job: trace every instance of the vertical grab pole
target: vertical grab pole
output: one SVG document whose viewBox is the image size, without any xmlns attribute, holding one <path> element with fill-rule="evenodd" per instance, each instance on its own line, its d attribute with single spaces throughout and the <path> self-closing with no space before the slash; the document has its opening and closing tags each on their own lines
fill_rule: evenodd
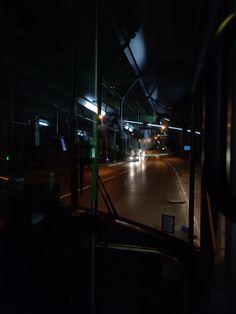
<svg viewBox="0 0 236 314">
<path fill-rule="evenodd" d="M 99 0 L 96 0 L 96 6 L 95 29 L 95 97 L 97 104 L 97 113 L 94 113 L 93 120 L 93 125 L 92 148 L 91 156 L 92 158 L 92 215 L 95 216 L 97 215 L 97 209 L 98 203 L 97 205 L 98 197 L 98 117 L 101 112 L 101 93 L 100 89 L 99 70 L 99 15 Z"/>
<path fill-rule="evenodd" d="M 192 120 L 191 141 L 190 162 L 190 172 L 189 193 L 189 247 L 192 251 L 193 250 L 194 240 L 194 198 L 195 178 L 195 148 L 196 142 L 195 138 L 196 124 L 196 100 L 192 98 Z"/>
<path fill-rule="evenodd" d="M 76 42 L 73 48 L 71 59 L 71 75 L 70 98 L 70 117 L 71 115 L 70 124 L 70 144 L 71 148 L 70 165 L 70 173 L 71 193 L 71 209 L 73 210 L 78 207 L 78 153 L 77 130 L 77 105 L 75 99 L 75 59 L 76 54 L 78 45 L 78 42 Z"/>
<path fill-rule="evenodd" d="M 99 116 L 101 112 L 101 88 L 100 65 L 99 63 L 100 59 L 99 53 L 100 53 L 99 27 L 100 9 L 100 0 L 96 0 L 95 33 L 95 95 L 97 103 L 97 114 L 94 114 L 93 125 L 92 150 L 92 211 L 92 217 L 93 225 L 91 235 L 91 313 L 94 314 L 96 310 L 95 305 L 95 297 L 96 297 L 95 293 L 96 289 L 95 274 L 96 259 L 95 252 L 95 222 L 97 214 L 98 208 L 98 126 Z"/>
</svg>

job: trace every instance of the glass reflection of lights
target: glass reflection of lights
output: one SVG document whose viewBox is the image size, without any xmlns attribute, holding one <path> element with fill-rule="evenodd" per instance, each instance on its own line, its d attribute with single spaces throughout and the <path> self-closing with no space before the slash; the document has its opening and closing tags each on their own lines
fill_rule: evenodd
<svg viewBox="0 0 236 314">
<path fill-rule="evenodd" d="M 97 105 L 91 103 L 86 101 L 84 105 L 84 107 L 85 107 L 90 110 L 94 112 L 95 113 L 99 112 L 98 111 Z M 105 115 L 105 111 L 103 110 L 101 110 L 101 113 L 103 117 Z"/>
<path fill-rule="evenodd" d="M 40 126 L 49 126 L 49 122 L 48 121 L 43 119 L 39 119 L 39 121 L 38 122 Z"/>
<path fill-rule="evenodd" d="M 142 163 L 141 168 L 142 172 L 144 172 L 146 168 L 146 167 L 145 163 Z"/>
<path fill-rule="evenodd" d="M 147 123 L 147 126 L 151 127 L 164 129 L 165 127 L 164 125 L 151 123 Z M 125 120 L 123 121 L 127 123 L 143 125 L 144 123 L 142 122 L 130 120 Z M 168 130 L 169 129 L 177 131 L 183 131 L 183 128 L 171 126 L 168 126 Z M 199 131 L 195 131 L 195 134 L 200 135 L 201 135 L 201 132 Z M 186 132 L 191 133 L 191 130 L 189 129 L 186 130 L 188 131 Z M 169 119 L 164 119 L 167 121 L 169 121 Z"/>
<path fill-rule="evenodd" d="M 132 178 L 133 178 L 135 173 L 134 170 L 134 164 L 136 163 L 131 162 L 130 165 L 129 177 Z"/>
<path fill-rule="evenodd" d="M 85 97 L 87 98 L 83 98 L 79 97 L 78 100 L 79 104 L 81 104 L 81 105 L 95 113 L 99 113 L 98 112 L 97 104 L 93 102 L 92 101 L 90 96 Z M 102 109 L 101 111 L 101 115 L 104 116 L 105 116 L 106 112 Z"/>
<path fill-rule="evenodd" d="M 145 62 L 146 55 L 144 38 L 142 30 L 138 31 L 140 32 L 137 32 L 135 37 L 131 39 L 130 44 L 130 48 L 140 69 L 142 69 Z"/>
</svg>

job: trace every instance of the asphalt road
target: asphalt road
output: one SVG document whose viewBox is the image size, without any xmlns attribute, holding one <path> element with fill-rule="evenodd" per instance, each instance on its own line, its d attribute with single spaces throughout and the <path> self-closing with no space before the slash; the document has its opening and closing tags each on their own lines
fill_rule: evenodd
<svg viewBox="0 0 236 314">
<path fill-rule="evenodd" d="M 174 232 L 177 237 L 187 238 L 187 233 L 182 230 L 182 226 L 188 224 L 188 183 L 187 179 L 188 175 L 188 168 L 180 168 L 180 159 L 176 158 L 164 158 L 158 155 L 148 157 L 138 162 L 128 162 L 104 166 L 99 169 L 99 174 L 106 189 L 119 216 L 124 217 L 161 230 L 162 226 L 162 215 L 167 215 L 174 216 L 175 221 Z M 83 185 L 80 189 L 78 201 L 79 207 L 91 209 L 91 173 L 87 167 L 85 167 Z M 69 178 L 64 176 L 61 181 L 61 201 L 65 203 L 69 204 L 70 200 L 69 185 Z M 106 213 L 107 210 L 104 202 L 99 192 L 98 203 L 98 210 Z M 199 235 L 199 226 L 198 222 L 199 218 L 195 219 L 195 234 L 197 240 Z"/>
</svg>

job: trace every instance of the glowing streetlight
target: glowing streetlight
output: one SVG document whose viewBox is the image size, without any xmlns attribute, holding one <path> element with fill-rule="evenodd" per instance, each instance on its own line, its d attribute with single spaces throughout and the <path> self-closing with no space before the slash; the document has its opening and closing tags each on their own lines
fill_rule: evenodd
<svg viewBox="0 0 236 314">
<path fill-rule="evenodd" d="M 161 127 L 161 128 L 163 132 L 166 128 L 163 124 Z"/>
</svg>

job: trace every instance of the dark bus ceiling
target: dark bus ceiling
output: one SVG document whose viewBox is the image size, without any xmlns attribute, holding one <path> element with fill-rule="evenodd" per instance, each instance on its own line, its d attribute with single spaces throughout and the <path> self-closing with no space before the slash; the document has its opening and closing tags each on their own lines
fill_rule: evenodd
<svg viewBox="0 0 236 314">
<path fill-rule="evenodd" d="M 157 122 L 164 117 L 170 118 L 174 107 L 178 105 L 189 94 L 197 60 L 195 58 L 200 51 L 199 38 L 208 16 L 211 1 L 198 0 L 126 1 L 99 1 L 100 6 L 99 25 L 99 76 L 102 80 L 102 104 L 119 118 L 120 102 L 124 101 L 124 119 Z M 95 103 L 95 19 L 95 1 L 68 1 L 63 0 L 51 1 L 9 1 L 1 1 L 0 21 L 1 25 L 1 65 L 4 82 L 1 87 L 3 96 L 5 85 L 9 84 L 53 102 L 55 98 L 62 100 L 64 107 L 68 105 L 70 95 L 71 73 L 71 61 L 74 50 L 76 72 L 75 79 L 75 95 L 77 99 L 85 98 Z"/>
</svg>

